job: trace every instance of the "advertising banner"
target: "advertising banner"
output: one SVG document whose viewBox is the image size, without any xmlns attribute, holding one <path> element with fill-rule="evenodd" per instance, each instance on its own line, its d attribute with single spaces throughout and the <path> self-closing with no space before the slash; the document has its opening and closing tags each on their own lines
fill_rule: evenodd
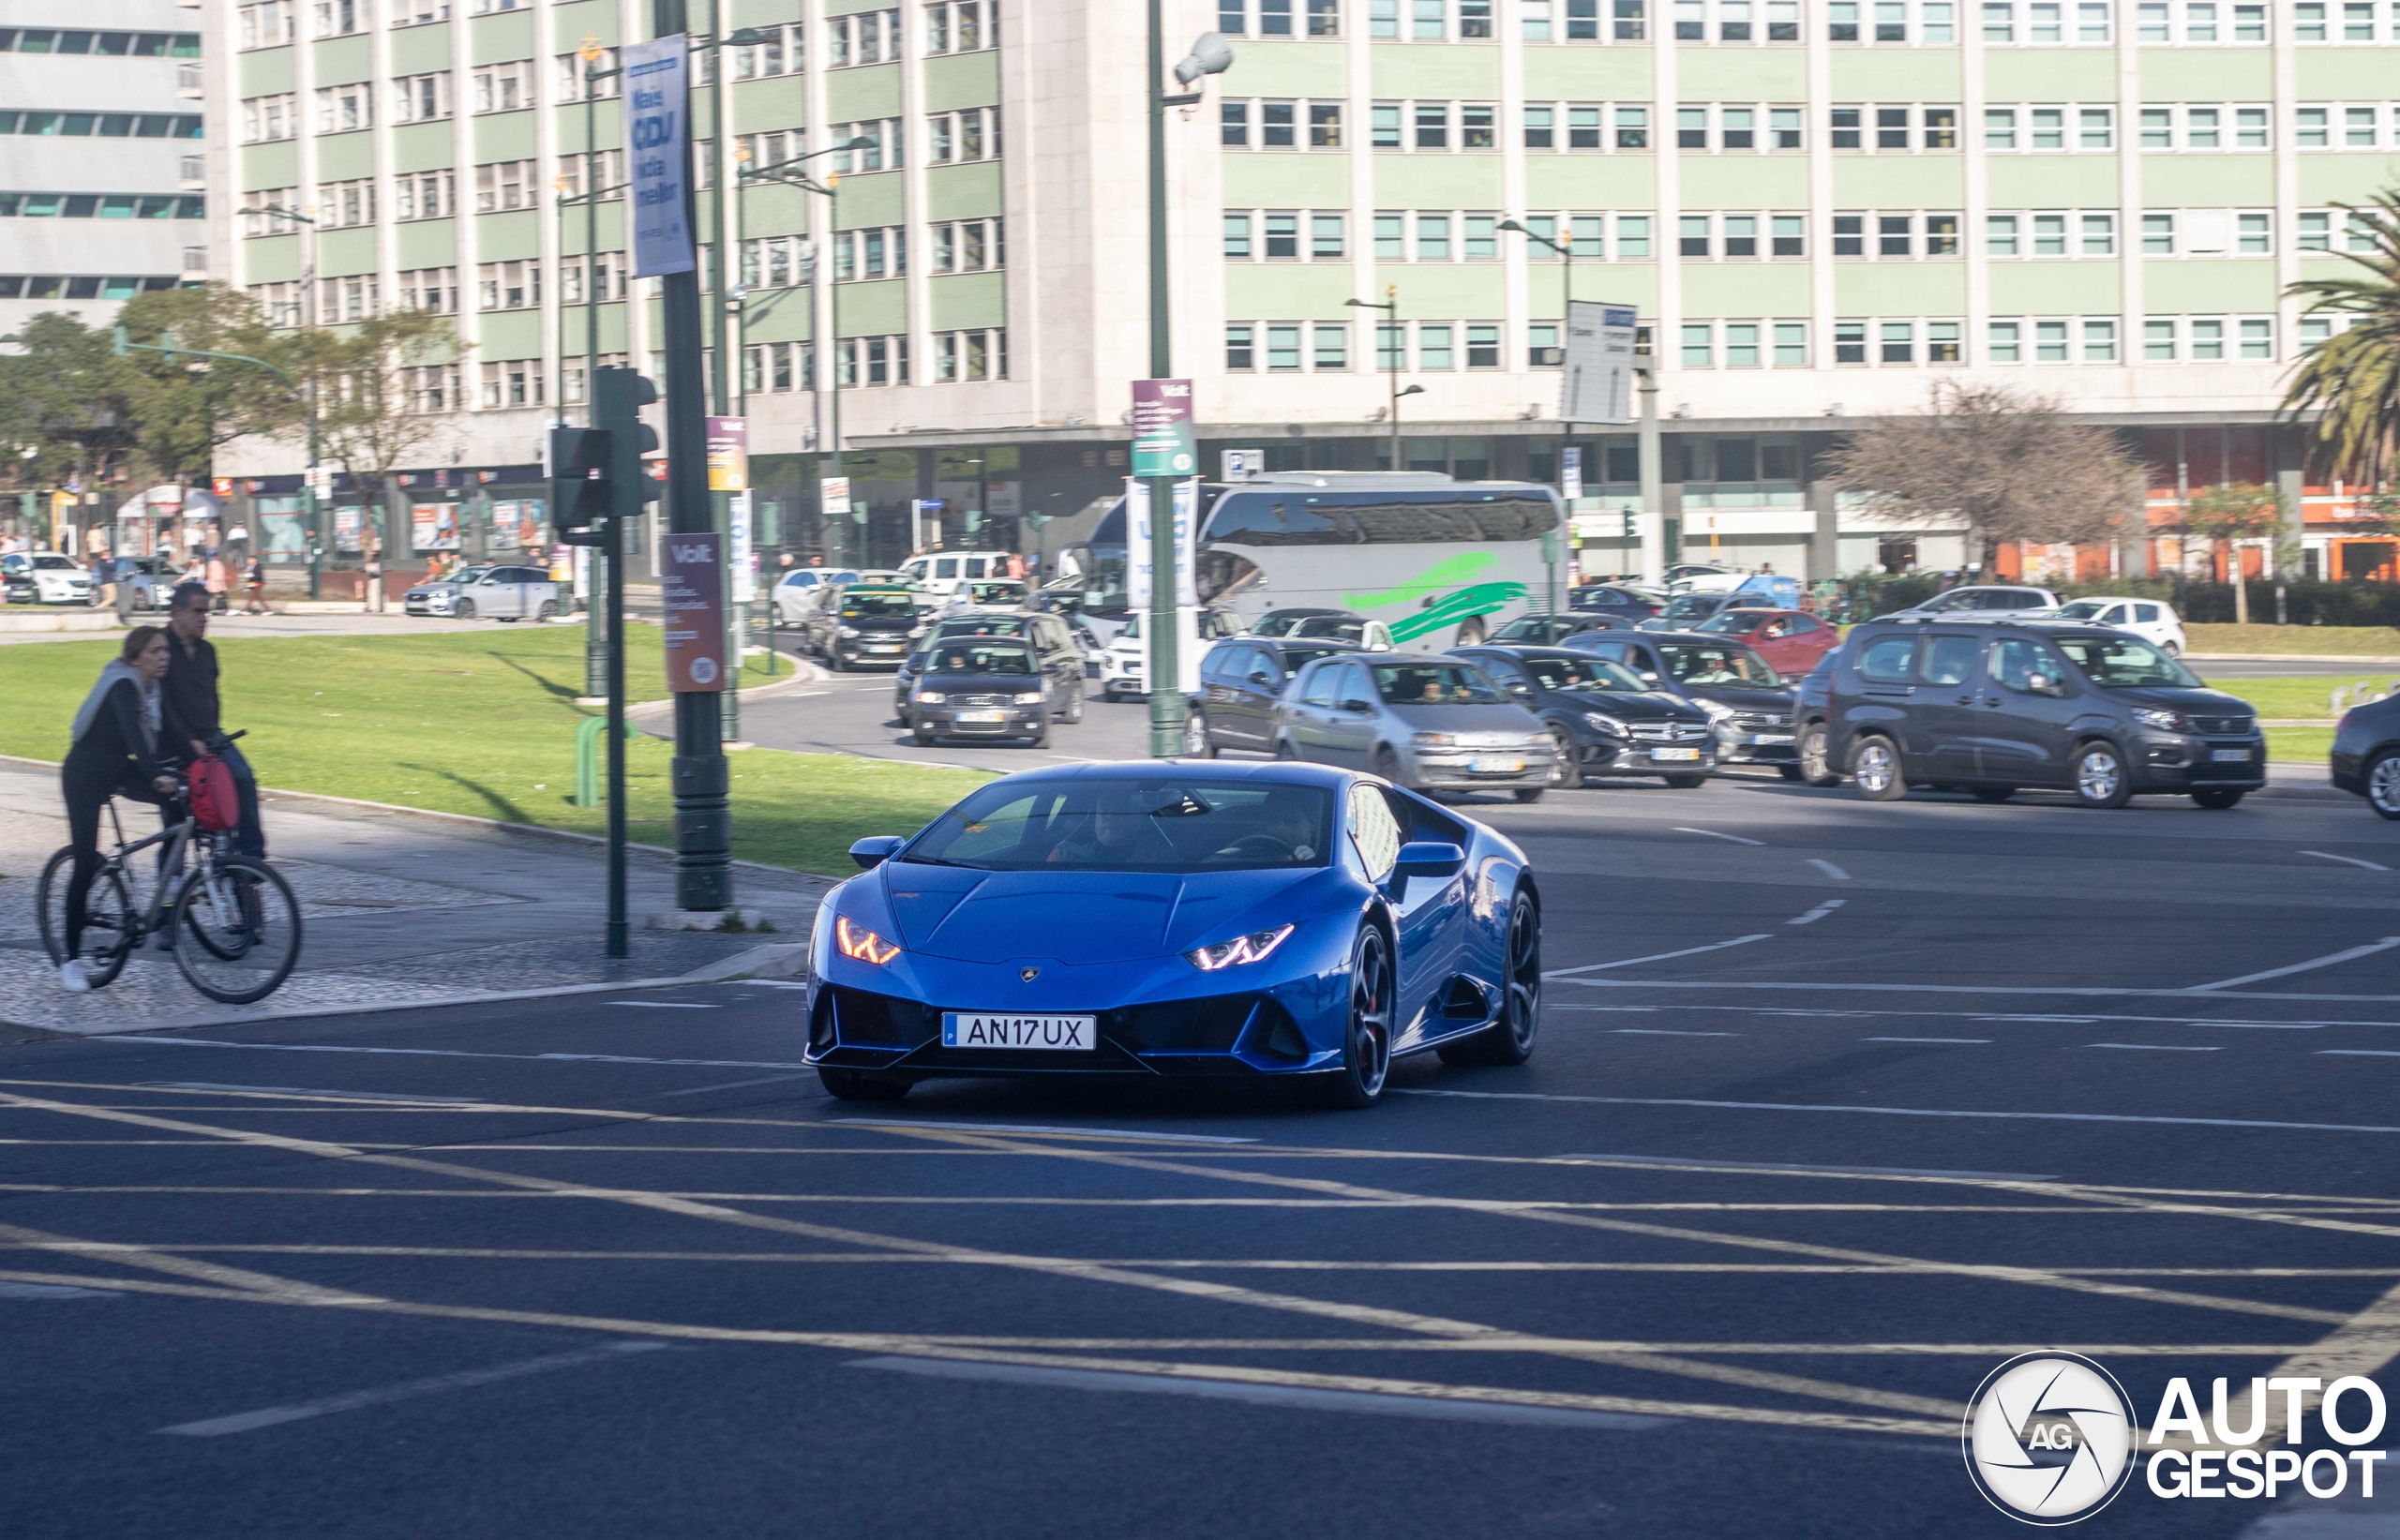
<svg viewBox="0 0 2400 1540">
<path fill-rule="evenodd" d="M 1152 541 L 1148 483 L 1131 478 L 1126 482 L 1127 576 L 1127 605 L 1133 613 L 1146 613 L 1151 605 Z M 1177 557 L 1177 603 L 1184 607 L 1198 606 L 1192 551 L 1192 536 L 1199 485 L 1197 477 L 1176 484 L 1173 511 Z"/>
<path fill-rule="evenodd" d="M 1133 437 L 1131 473 L 1136 477 L 1193 476 L 1198 469 L 1191 381 L 1187 380 L 1139 380 L 1132 382 Z"/>
<path fill-rule="evenodd" d="M 1568 306 L 1560 419 L 1564 424 L 1626 424 L 1632 421 L 1632 385 L 1637 317 L 1635 307 L 1600 302 L 1574 301 Z"/>
<path fill-rule="evenodd" d="M 662 581 L 666 669 L 669 692 L 722 692 L 725 688 L 725 643 L 726 624 L 720 536 L 713 532 L 666 535 L 661 541 L 665 559 Z"/>
<path fill-rule="evenodd" d="M 630 198 L 635 277 L 648 277 L 690 272 L 697 266 L 693 236 L 688 221 L 690 158 L 688 140 L 688 39 L 681 32 L 647 42 L 624 44 L 620 52 L 623 79 L 624 141 L 631 157 Z"/>
<path fill-rule="evenodd" d="M 747 423 L 745 418 L 711 416 L 705 419 L 709 486 L 712 491 L 740 492 L 749 489 L 747 456 Z"/>
<path fill-rule="evenodd" d="M 1582 497 L 1582 449 L 1577 446 L 1568 446 L 1563 450 L 1561 486 L 1562 497 L 1570 503 Z"/>
<path fill-rule="evenodd" d="M 729 499 L 729 523 L 728 565 L 732 603 L 746 606 L 754 601 L 757 593 L 754 548 L 752 494 L 747 491 L 739 491 Z"/>
<path fill-rule="evenodd" d="M 458 505 L 450 502 L 412 503 L 412 547 L 415 552 L 458 551 L 460 546 Z"/>
</svg>

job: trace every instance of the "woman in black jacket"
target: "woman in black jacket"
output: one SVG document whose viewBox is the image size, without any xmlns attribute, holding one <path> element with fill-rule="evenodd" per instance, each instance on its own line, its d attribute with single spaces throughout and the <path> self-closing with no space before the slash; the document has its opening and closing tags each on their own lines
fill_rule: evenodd
<svg viewBox="0 0 2400 1540">
<path fill-rule="evenodd" d="M 112 797 L 120 795 L 165 807 L 178 789 L 172 748 L 187 737 L 166 708 L 158 686 L 170 661 L 164 629 L 145 624 L 128 633 L 119 659 L 109 664 L 75 717 L 72 744 L 61 770 L 75 862 L 65 897 L 64 937 L 67 957 L 60 966 L 60 987 L 78 993 L 91 988 L 79 954 L 90 889 L 101 863 L 98 834 L 101 810 Z"/>
</svg>

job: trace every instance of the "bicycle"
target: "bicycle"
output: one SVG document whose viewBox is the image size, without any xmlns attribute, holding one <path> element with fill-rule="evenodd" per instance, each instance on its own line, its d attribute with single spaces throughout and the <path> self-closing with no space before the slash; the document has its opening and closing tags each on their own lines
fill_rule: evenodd
<svg viewBox="0 0 2400 1540">
<path fill-rule="evenodd" d="M 107 804 L 116 848 L 104 858 L 92 884 L 80 953 L 93 989 L 113 982 L 132 954 L 153 936 L 166 933 L 179 971 L 197 991 L 220 1004 L 252 1004 L 278 989 L 297 964 L 303 934 L 299 903 L 282 874 L 263 862 L 232 852 L 232 831 L 202 830 L 186 801 L 181 821 L 152 836 L 128 844 L 113 799 Z M 41 939 L 53 965 L 65 964 L 65 894 L 75 855 L 70 845 L 50 857 L 39 880 L 38 905 Z M 131 858 L 155 846 L 159 852 L 147 903 L 135 903 L 142 885 Z"/>
</svg>

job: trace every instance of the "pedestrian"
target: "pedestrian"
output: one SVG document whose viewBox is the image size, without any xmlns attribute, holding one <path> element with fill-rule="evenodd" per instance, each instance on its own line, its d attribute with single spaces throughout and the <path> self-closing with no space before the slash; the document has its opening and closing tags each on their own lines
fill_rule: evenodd
<svg viewBox="0 0 2400 1540">
<path fill-rule="evenodd" d="M 204 586 L 186 583 L 176 587 L 169 613 L 170 655 L 163 691 L 194 755 L 214 753 L 232 774 L 240 814 L 233 845 L 237 853 L 262 860 L 265 849 L 254 774 L 237 747 L 222 740 L 218 657 L 205 635 L 212 600 Z"/>
<path fill-rule="evenodd" d="M 113 563 L 105 548 L 95 548 L 89 558 L 90 587 L 87 603 L 97 608 L 113 601 L 115 584 L 113 574 Z"/>
<path fill-rule="evenodd" d="M 367 609 L 371 613 L 382 613 L 385 600 L 382 557 L 382 541 L 374 521 L 370 517 L 363 532 L 364 541 L 363 557 Z"/>
<path fill-rule="evenodd" d="M 136 583 L 136 576 L 131 559 L 118 558 L 112 564 L 113 578 L 112 601 L 117 620 L 120 625 L 129 625 L 134 606 Z"/>
<path fill-rule="evenodd" d="M 220 548 L 211 552 L 205 568 L 205 581 L 211 599 L 211 611 L 220 614 L 228 612 L 233 577 L 232 565 Z"/>
<path fill-rule="evenodd" d="M 244 614 L 248 615 L 268 613 L 262 598 L 266 578 L 262 558 L 254 554 L 248 562 L 245 576 L 247 601 Z"/>
<path fill-rule="evenodd" d="M 112 796 L 120 795 L 167 808 L 176 788 L 174 745 L 184 740 L 184 731 L 165 699 L 161 683 L 172 657 L 166 633 L 160 627 L 144 624 L 127 634 L 119 657 L 106 665 L 77 713 L 71 728 L 71 746 L 60 771 L 74 859 L 64 904 L 64 960 L 58 967 L 59 987 L 73 993 L 92 988 L 80 956 L 80 946 L 88 918 L 88 895 L 102 860 L 98 844 L 100 812 Z"/>
</svg>

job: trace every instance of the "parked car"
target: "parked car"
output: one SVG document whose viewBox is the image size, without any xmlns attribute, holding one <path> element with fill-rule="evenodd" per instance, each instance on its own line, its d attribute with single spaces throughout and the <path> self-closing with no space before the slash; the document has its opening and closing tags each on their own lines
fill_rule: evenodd
<svg viewBox="0 0 2400 1540">
<path fill-rule="evenodd" d="M 93 590 L 89 574 L 71 558 L 53 551 L 12 552 L 0 557 L 0 576 L 5 576 L 8 603 L 65 604 L 89 605 Z"/>
<path fill-rule="evenodd" d="M 778 621 L 785 624 L 801 623 L 804 607 L 825 585 L 856 582 L 862 576 L 858 570 L 846 568 L 801 568 L 787 573 L 778 580 L 772 592 L 772 602 Z"/>
<path fill-rule="evenodd" d="M 929 746 L 945 738 L 1016 738 L 1034 747 L 1047 747 L 1053 719 L 1080 722 L 1083 711 L 1081 670 L 1062 680 L 1031 642 L 1019 637 L 952 637 L 936 646 L 910 698 L 910 717 L 915 742 Z"/>
<path fill-rule="evenodd" d="M 1579 586 L 1568 593 L 1568 606 L 1570 613 L 1588 617 L 1597 621 L 1601 616 L 1612 617 L 1622 623 L 1631 625 L 1656 615 L 1663 606 L 1663 599 L 1620 584 L 1595 583 Z"/>
<path fill-rule="evenodd" d="M 1546 647 L 1554 645 L 1568 635 L 1597 627 L 1613 629 L 1620 623 L 1612 617 L 1602 615 L 1527 615 L 1507 623 L 1492 634 L 1488 639 L 1489 645 Z"/>
<path fill-rule="evenodd" d="M 2123 632 L 2067 622 L 2003 620 L 1971 624 L 1873 621 L 1853 630 L 1841 651 L 1829 690 L 1825 754 L 1829 764 L 1846 768 L 1862 798 L 1896 800 L 1915 785 L 1966 788 L 1981 800 L 1999 802 L 2028 786 L 2068 790 L 2085 806 L 2114 808 L 2141 794 L 2187 794 L 2203 809 L 2228 809 L 2266 782 L 2265 745 L 2253 707 L 2234 696 L 2208 689 L 2184 665 L 2142 638 Z"/>
<path fill-rule="evenodd" d="M 920 623 L 917 595 L 908 589 L 855 584 L 821 598 L 805 616 L 803 649 L 822 658 L 835 673 L 859 665 L 888 665 L 898 667 L 909 648 L 910 635 Z"/>
<path fill-rule="evenodd" d="M 937 648 L 953 639 L 981 637 L 1015 638 L 1027 642 L 1040 653 L 1043 676 L 1057 680 L 1061 700 L 1072 694 L 1079 722 L 1086 675 L 1084 644 L 1064 616 L 996 611 L 941 617 L 921 627 L 900 665 L 894 684 L 894 712 L 904 725 L 913 725 L 912 695 Z"/>
<path fill-rule="evenodd" d="M 1247 628 L 1251 635 L 1270 637 L 1285 636 L 1343 641 L 1369 650 L 1389 650 L 1393 646 L 1388 625 L 1342 609 L 1297 607 L 1268 611 Z"/>
<path fill-rule="evenodd" d="M 2400 820 L 2400 692 L 2348 710 L 2338 723 L 2331 755 L 2331 778 L 2335 787 L 2362 796 L 2374 811 L 2388 819 Z"/>
<path fill-rule="evenodd" d="M 2062 607 L 2060 596 L 2048 589 L 2005 585 L 1980 585 L 1955 588 L 1928 598 L 1919 604 L 1876 619 L 1932 619 L 1977 620 L 2030 618 L 2035 612 L 2055 611 Z"/>
<path fill-rule="evenodd" d="M 2169 604 L 2148 600 L 2096 597 L 2075 600 L 2051 612 L 2040 612 L 2026 618 L 2042 618 L 2102 625 L 2133 632 L 2171 656 L 2180 656 L 2187 648 L 2181 619 Z"/>
<path fill-rule="evenodd" d="M 901 563 L 895 575 L 936 594 L 946 597 L 966 581 L 1012 577 L 1012 562 L 1021 562 L 1022 559 L 1006 552 L 964 551 L 960 552 L 935 552 L 912 557 Z"/>
<path fill-rule="evenodd" d="M 1200 667 L 1200 690 L 1187 711 L 1185 753 L 1192 757 L 1215 757 L 1222 748 L 1272 752 L 1275 708 L 1291 678 L 1309 663 L 1336 652 L 1354 651 L 1347 643 L 1328 639 L 1263 638 L 1252 635 L 1232 635 L 1217 641 L 1203 657 Z"/>
<path fill-rule="evenodd" d="M 1320 659 L 1305 666 L 1278 705 L 1274 731 L 1275 755 L 1371 771 L 1411 790 L 1508 790 L 1522 802 L 1539 800 L 1551 781 L 1554 750 L 1545 723 L 1497 687 L 1478 666 L 1457 659 L 1349 654 Z"/>
<path fill-rule="evenodd" d="M 545 568 L 484 563 L 464 568 L 448 577 L 410 588 L 403 596 L 403 609 L 408 615 L 461 619 L 489 618 L 510 622 L 528 617 L 547 620 L 560 612 L 560 589 Z"/>
<path fill-rule="evenodd" d="M 1695 591 L 1728 591 L 1738 586 L 1747 575 L 1739 569 L 1714 562 L 1687 562 L 1670 566 L 1665 573 L 1665 581 L 1671 592 L 1677 593 Z"/>
<path fill-rule="evenodd" d="M 1143 629 L 1144 616 L 1138 613 L 1132 615 L 1103 647 L 1099 676 L 1102 698 L 1115 702 L 1120 695 L 1140 696 L 1146 694 L 1145 684 L 1148 650 Z M 1195 618 L 1197 640 L 1203 647 L 1241 631 L 1241 623 L 1232 611 L 1211 607 L 1201 609 Z"/>
<path fill-rule="evenodd" d="M 1760 654 L 1778 674 L 1788 679 L 1808 675 L 1824 654 L 1838 644 L 1839 630 L 1811 615 L 1789 608 L 1727 608 L 1692 629 L 1702 634 L 1738 637 Z"/>
<path fill-rule="evenodd" d="M 1625 665 L 1646 688 L 1672 692 L 1712 717 L 1719 764 L 1772 762 L 1788 780 L 1798 778 L 1792 725 L 1793 691 L 1760 655 L 1738 639 L 1702 633 L 1589 632 L 1569 639 L 1568 646 Z"/>
<path fill-rule="evenodd" d="M 1456 650 L 1451 655 L 1471 661 L 1545 723 L 1556 753 L 1552 785 L 1573 788 L 1589 776 L 1658 775 L 1672 787 L 1689 788 L 1702 785 L 1718 763 L 1712 724 L 1707 712 L 1669 694 L 1647 687 L 1625 667 L 1584 653 L 1560 649 L 1526 647 L 1480 647 Z"/>
<path fill-rule="evenodd" d="M 120 557 L 114 560 L 113 579 L 120 584 L 130 584 L 133 591 L 132 605 L 136 609 L 163 610 L 169 607 L 173 589 L 181 579 L 181 569 L 167 558 L 154 556 Z"/>
</svg>

